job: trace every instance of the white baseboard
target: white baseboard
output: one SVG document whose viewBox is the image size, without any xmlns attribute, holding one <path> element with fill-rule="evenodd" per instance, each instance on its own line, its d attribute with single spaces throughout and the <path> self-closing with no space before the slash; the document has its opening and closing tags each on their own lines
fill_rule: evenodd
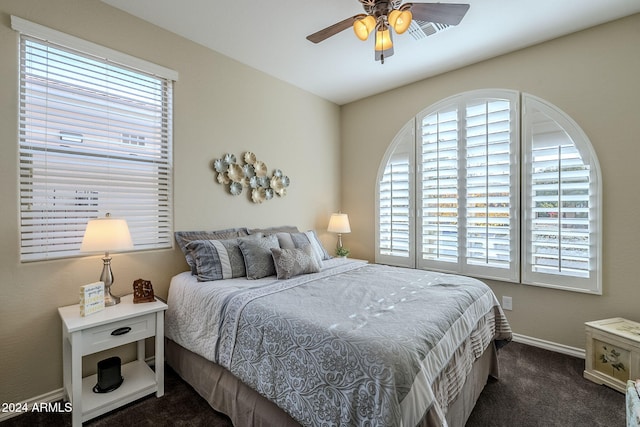
<svg viewBox="0 0 640 427">
<path fill-rule="evenodd" d="M 30 399 L 19 403 L 17 406 L 23 408 L 26 403 L 28 410 L 31 410 L 34 404 L 47 403 L 55 402 L 60 400 L 64 398 L 64 391 L 61 387 L 60 389 L 55 390 Z M 22 414 L 23 412 L 0 412 L 0 422 L 2 422 L 9 419 Z"/>
<path fill-rule="evenodd" d="M 584 349 L 568 346 L 540 339 L 519 334 L 513 333 L 513 341 L 516 342 L 544 349 L 579 358 L 585 359 L 586 354 Z"/>
</svg>

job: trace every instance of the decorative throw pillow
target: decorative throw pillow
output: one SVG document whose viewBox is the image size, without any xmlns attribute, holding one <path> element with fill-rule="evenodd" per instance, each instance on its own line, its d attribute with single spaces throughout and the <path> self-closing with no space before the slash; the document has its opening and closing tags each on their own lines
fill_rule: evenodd
<svg viewBox="0 0 640 427">
<path fill-rule="evenodd" d="M 189 242 L 196 240 L 222 240 L 235 238 L 249 235 L 247 228 L 231 228 L 227 229 L 214 231 L 178 231 L 174 233 L 175 240 L 185 256 L 186 261 L 190 267 L 193 275 L 197 274 L 195 262 L 190 250 L 186 247 Z"/>
<path fill-rule="evenodd" d="M 275 275 L 276 273 L 274 262 L 271 253 L 271 248 L 279 248 L 278 240 L 275 234 L 264 237 L 251 239 L 239 239 L 239 245 L 244 257 L 247 279 L 257 279 L 268 276 Z"/>
<path fill-rule="evenodd" d="M 288 249 L 272 248 L 271 251 L 275 266 L 278 279 L 288 279 L 298 275 L 319 272 L 321 268 L 311 245 L 307 244 L 301 248 Z"/>
<path fill-rule="evenodd" d="M 300 248 L 308 244 L 310 244 L 315 253 L 320 260 L 327 260 L 331 258 L 330 256 L 324 248 L 317 235 L 312 229 L 308 231 L 299 233 L 291 233 L 291 238 L 296 248 Z"/>
<path fill-rule="evenodd" d="M 186 246 L 195 262 L 195 268 L 198 281 L 212 281 L 245 276 L 246 272 L 243 255 L 240 249 L 238 238 L 224 240 L 196 240 L 189 242 Z"/>
</svg>

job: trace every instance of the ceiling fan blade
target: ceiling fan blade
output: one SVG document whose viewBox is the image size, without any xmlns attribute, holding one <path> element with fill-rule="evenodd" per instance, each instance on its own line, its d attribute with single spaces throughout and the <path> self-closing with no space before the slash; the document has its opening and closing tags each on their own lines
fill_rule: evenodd
<svg viewBox="0 0 640 427">
<path fill-rule="evenodd" d="M 432 3 L 410 3 L 411 7 L 410 9 L 415 20 L 452 25 L 457 25 L 462 20 L 471 5 L 467 4 Z"/>
<path fill-rule="evenodd" d="M 318 43 L 352 26 L 355 20 L 363 15 L 360 14 L 346 19 L 323 29 L 306 37 L 310 41 L 314 43 Z"/>
</svg>

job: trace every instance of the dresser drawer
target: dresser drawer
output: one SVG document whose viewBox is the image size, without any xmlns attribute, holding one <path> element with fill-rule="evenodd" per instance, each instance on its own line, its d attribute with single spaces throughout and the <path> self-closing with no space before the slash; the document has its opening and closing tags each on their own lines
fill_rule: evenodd
<svg viewBox="0 0 640 427">
<path fill-rule="evenodd" d="M 155 335 L 156 317 L 155 312 L 145 315 L 131 318 L 82 330 L 82 355 L 90 354 L 140 340 Z"/>
</svg>

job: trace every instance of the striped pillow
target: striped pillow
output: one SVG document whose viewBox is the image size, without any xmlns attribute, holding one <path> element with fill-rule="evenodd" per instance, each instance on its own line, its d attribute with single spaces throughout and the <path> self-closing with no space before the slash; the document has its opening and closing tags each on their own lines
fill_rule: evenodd
<svg viewBox="0 0 640 427">
<path fill-rule="evenodd" d="M 197 240 L 216 240 L 233 239 L 235 238 L 249 235 L 247 228 L 229 228 L 229 229 L 210 231 L 178 231 L 174 233 L 175 239 L 185 257 L 187 263 L 191 269 L 193 275 L 196 275 L 196 268 L 195 261 L 190 251 L 187 247 L 189 242 Z"/>
<path fill-rule="evenodd" d="M 198 281 L 213 281 L 246 276 L 246 271 L 244 258 L 239 246 L 239 238 L 223 240 L 196 240 L 189 242 L 186 246 L 194 260 L 196 274 Z M 253 235 L 248 239 L 255 239 L 258 235 Z"/>
<path fill-rule="evenodd" d="M 300 248 L 310 244 L 317 258 L 321 261 L 330 259 L 331 257 L 323 246 L 314 230 L 310 230 L 305 232 L 291 233 L 290 232 L 288 237 L 278 232 L 278 237 L 281 247 L 287 249 L 291 249 L 291 243 L 293 243 L 293 247 Z"/>
</svg>

